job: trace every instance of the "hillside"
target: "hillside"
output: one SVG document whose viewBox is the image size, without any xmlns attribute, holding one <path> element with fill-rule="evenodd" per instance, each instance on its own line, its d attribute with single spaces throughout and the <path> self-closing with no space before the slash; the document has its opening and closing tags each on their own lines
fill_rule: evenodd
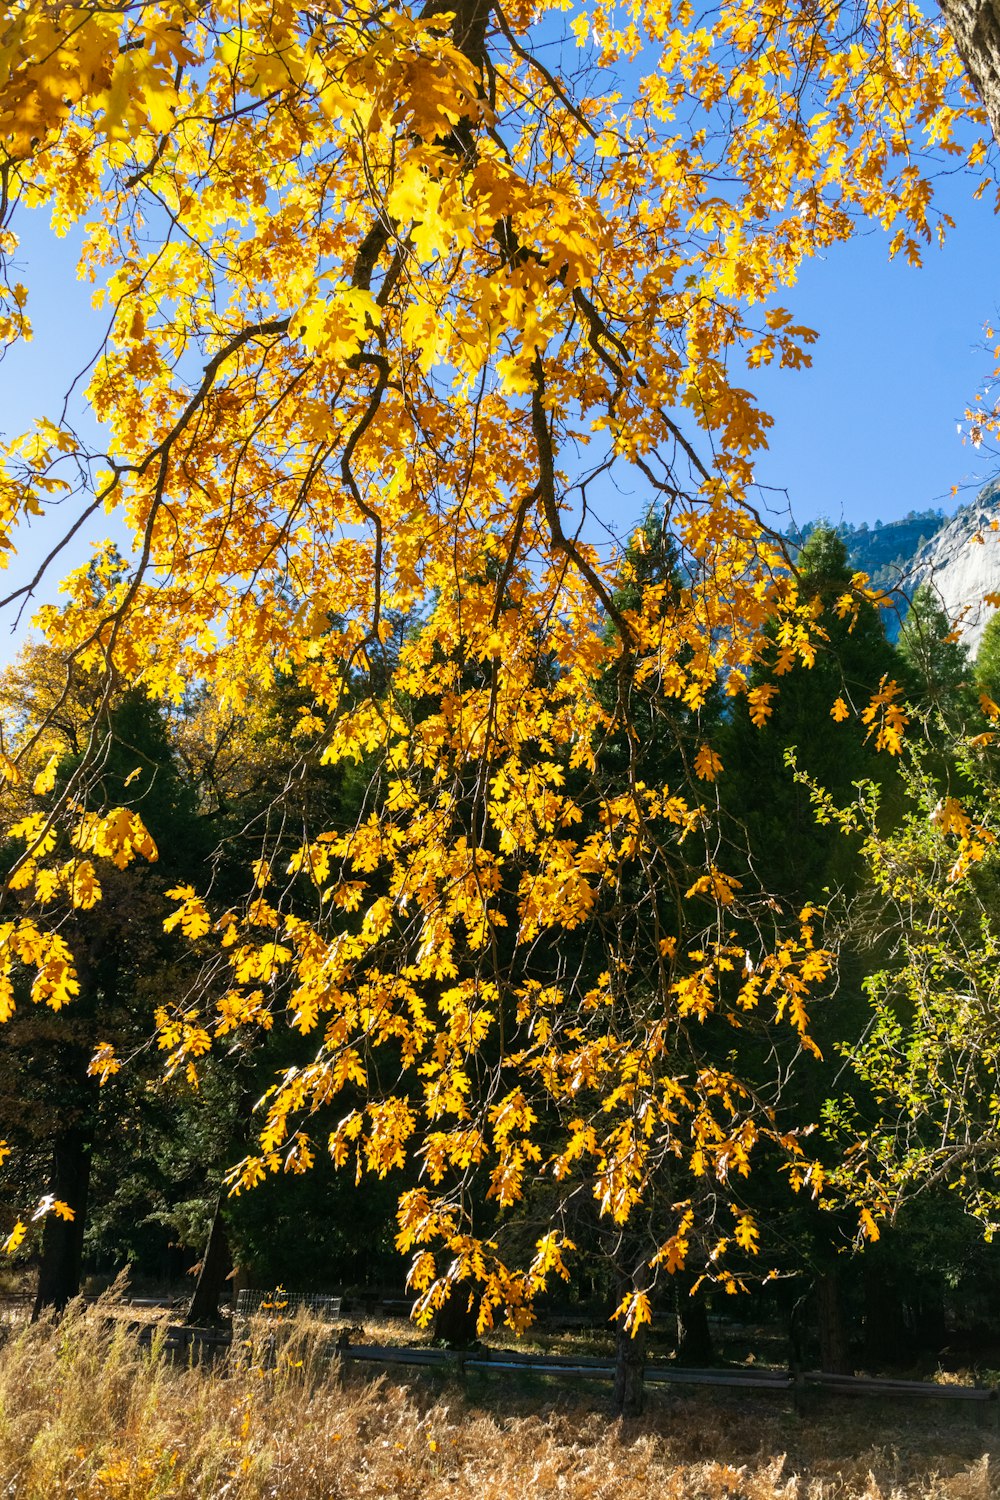
<svg viewBox="0 0 1000 1500">
<path fill-rule="evenodd" d="M 874 585 L 895 596 L 898 606 L 886 614 L 887 633 L 895 639 L 915 589 L 926 580 L 932 582 L 948 615 L 958 623 L 964 642 L 974 655 L 991 609 L 982 602 L 985 593 L 1000 592 L 1000 531 L 992 530 L 990 525 L 1000 519 L 1000 478 L 985 485 L 973 501 L 948 518 L 939 510 L 911 511 L 899 521 L 858 526 L 842 523 L 835 528 L 846 544 L 851 566 L 868 574 Z M 805 525 L 793 538 L 801 546 L 819 522 Z"/>
<path fill-rule="evenodd" d="M 948 517 L 939 509 L 912 510 L 903 518 L 889 523 L 875 522 L 873 526 L 863 523 L 858 527 L 844 522 L 835 527 L 837 534 L 844 540 L 852 566 L 866 572 L 875 584 L 886 589 L 893 589 L 907 573 L 916 555 L 947 523 Z M 795 538 L 800 545 L 806 541 L 820 521 L 805 525 Z"/>
</svg>

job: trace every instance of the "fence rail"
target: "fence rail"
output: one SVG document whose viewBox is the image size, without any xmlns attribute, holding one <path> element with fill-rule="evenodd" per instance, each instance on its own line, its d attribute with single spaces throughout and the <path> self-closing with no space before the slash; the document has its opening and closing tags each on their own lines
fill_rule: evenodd
<svg viewBox="0 0 1000 1500">
<path fill-rule="evenodd" d="M 995 1386 L 972 1386 L 837 1375 L 816 1371 L 793 1372 L 749 1369 L 688 1369 L 671 1364 L 649 1363 L 645 1370 L 645 1380 L 651 1384 L 670 1384 L 790 1393 L 796 1397 L 811 1389 L 832 1395 L 880 1397 L 892 1399 L 923 1398 L 964 1401 L 991 1407 L 1000 1416 L 1000 1396 Z M 462 1375 L 468 1372 L 527 1373 L 608 1381 L 614 1379 L 615 1368 L 611 1360 L 564 1356 L 516 1354 L 508 1351 L 464 1353 L 420 1347 L 342 1344 L 337 1348 L 340 1359 L 346 1363 L 395 1364 L 436 1368 Z"/>
</svg>

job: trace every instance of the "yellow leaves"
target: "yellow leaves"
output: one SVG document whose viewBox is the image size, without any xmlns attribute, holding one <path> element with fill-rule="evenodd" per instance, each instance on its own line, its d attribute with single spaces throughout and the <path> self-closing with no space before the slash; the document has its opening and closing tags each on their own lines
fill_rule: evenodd
<svg viewBox="0 0 1000 1500">
<path fill-rule="evenodd" d="M 203 1057 L 211 1050 L 211 1035 L 195 1014 L 172 1014 L 164 1007 L 157 1007 L 154 1016 L 157 1033 L 157 1045 L 159 1049 L 171 1053 L 166 1062 L 165 1076 L 171 1078 L 181 1069 L 192 1087 L 198 1087 L 198 1078 L 194 1060 Z"/>
<path fill-rule="evenodd" d="M 714 781 L 722 771 L 722 763 L 720 758 L 708 744 L 702 744 L 697 753 L 694 764 L 695 773 L 701 780 Z"/>
<path fill-rule="evenodd" d="M 779 691 L 775 683 L 765 683 L 748 690 L 747 695 L 748 710 L 752 723 L 759 728 L 764 726 L 773 712 L 773 701 Z"/>
<path fill-rule="evenodd" d="M 862 711 L 861 719 L 868 729 L 866 739 L 870 739 L 874 733 L 876 750 L 884 750 L 893 755 L 898 755 L 902 747 L 902 739 L 909 718 L 901 704 L 902 690 L 894 680 L 883 676 L 867 707 Z"/>
<path fill-rule="evenodd" d="M 55 753 L 49 759 L 45 766 L 36 776 L 33 783 L 33 791 L 35 795 L 44 795 L 52 791 L 55 784 L 56 777 L 61 758 L 59 754 Z"/>
<path fill-rule="evenodd" d="M 102 1043 L 97 1046 L 88 1066 L 88 1075 L 97 1077 L 101 1086 L 105 1084 L 109 1078 L 121 1071 L 122 1065 L 121 1060 L 116 1056 L 114 1048 L 110 1043 Z"/>
<path fill-rule="evenodd" d="M 742 887 L 742 883 L 733 877 L 728 875 L 712 866 L 707 874 L 701 876 L 685 891 L 685 900 L 700 895 L 710 895 L 721 905 L 728 906 L 735 900 L 736 894 Z"/>
<path fill-rule="evenodd" d="M 842 697 L 838 697 L 830 710 L 831 717 L 838 723 L 845 722 L 850 716 L 850 710 Z"/>
<path fill-rule="evenodd" d="M 568 1282 L 570 1278 L 570 1271 L 565 1262 L 565 1254 L 576 1249 L 574 1242 L 557 1230 L 551 1230 L 538 1240 L 535 1247 L 535 1256 L 529 1268 L 527 1280 L 532 1290 L 541 1290 L 545 1288 L 550 1275 L 554 1274 Z"/>
<path fill-rule="evenodd" d="M 42 1197 L 31 1216 L 31 1222 L 37 1222 L 51 1213 L 65 1222 L 72 1222 L 75 1218 L 75 1211 L 66 1202 L 50 1194 Z M 0 1248 L 0 1252 L 10 1255 L 14 1254 L 24 1242 L 27 1232 L 27 1225 L 19 1218 Z"/>
<path fill-rule="evenodd" d="M 530 1132 L 531 1127 L 537 1122 L 537 1116 L 522 1091 L 518 1089 L 509 1094 L 500 1102 L 490 1107 L 489 1118 L 493 1129 L 494 1139 L 498 1147 L 504 1147 L 514 1131 Z"/>
<path fill-rule="evenodd" d="M 651 1266 L 663 1266 L 669 1275 L 673 1275 L 684 1267 L 690 1250 L 690 1233 L 695 1223 L 695 1213 L 688 1205 L 683 1211 L 676 1230 L 658 1249 L 651 1261 Z"/>
<path fill-rule="evenodd" d="M 256 946 L 244 944 L 235 949 L 229 959 L 240 985 L 256 979 L 269 983 L 274 980 L 278 969 L 289 962 L 292 957 L 292 949 L 276 942 L 266 942 Z"/>
<path fill-rule="evenodd" d="M 16 1008 L 10 980 L 11 971 L 15 960 L 35 970 L 30 992 L 33 1003 L 44 1003 L 54 1010 L 59 1010 L 79 993 L 79 984 L 69 948 L 59 933 L 42 931 L 29 917 L 0 924 L 0 1020 L 7 1020 Z"/>
<path fill-rule="evenodd" d="M 327 361 L 342 363 L 356 354 L 364 343 L 370 330 L 377 328 L 381 321 L 381 312 L 370 293 L 361 288 L 342 283 L 335 285 L 327 296 L 314 295 L 292 315 L 292 324 L 297 338 L 307 352 Z"/>
<path fill-rule="evenodd" d="M 860 1226 L 860 1233 L 862 1238 L 874 1243 L 880 1239 L 880 1232 L 873 1216 L 868 1208 L 862 1207 L 859 1214 Z"/>
<path fill-rule="evenodd" d="M 211 926 L 211 919 L 203 902 L 190 885 L 182 885 L 166 891 L 167 898 L 181 902 L 177 910 L 163 921 L 163 930 L 172 933 L 179 925 L 185 937 L 194 940 L 207 934 Z"/>
<path fill-rule="evenodd" d="M 787 1146 L 795 1152 L 791 1161 L 785 1165 L 792 1190 L 797 1193 L 804 1187 L 808 1188 L 813 1199 L 817 1199 L 822 1191 L 826 1182 L 826 1174 L 821 1164 L 817 1162 L 806 1163 L 800 1159 L 800 1151 L 793 1139 L 786 1138 Z"/>
<path fill-rule="evenodd" d="M 972 823 L 970 819 L 957 799 L 952 796 L 940 800 L 930 816 L 930 822 L 938 828 L 942 834 L 955 833 L 961 839 L 967 836 Z"/>
<path fill-rule="evenodd" d="M 612 1321 L 622 1319 L 625 1330 L 633 1337 L 643 1325 L 652 1323 L 652 1308 L 649 1295 L 641 1290 L 626 1294 L 612 1316 Z"/>
<path fill-rule="evenodd" d="M 440 316 L 440 311 L 431 300 L 417 295 L 411 300 L 404 314 L 402 332 L 406 344 L 415 351 L 420 368 L 426 375 L 444 358 L 448 345 L 448 331 Z"/>
<path fill-rule="evenodd" d="M 757 1254 L 759 1250 L 759 1232 L 754 1219 L 749 1212 L 741 1211 L 736 1205 L 731 1205 L 731 1210 L 736 1221 L 734 1232 L 734 1237 L 739 1247 L 751 1254 Z"/>
<path fill-rule="evenodd" d="M 52 1213 L 65 1222 L 72 1222 L 75 1217 L 75 1212 L 68 1204 L 50 1194 L 42 1197 L 36 1209 L 32 1215 L 32 1220 L 37 1221 Z"/>
<path fill-rule="evenodd" d="M 263 991 L 256 989 L 246 993 L 236 990 L 227 990 L 216 1003 L 215 1037 L 227 1036 L 240 1027 L 256 1025 L 266 1032 L 273 1027 L 273 1014 L 266 1004 Z"/>
<path fill-rule="evenodd" d="M 138 855 L 153 863 L 158 857 L 156 846 L 138 813 L 119 807 L 103 815 L 84 813 L 72 834 L 72 841 L 82 851 L 110 859 L 118 869 L 124 870 Z"/>
<path fill-rule="evenodd" d="M 457 223 L 442 211 L 443 184 L 433 180 L 418 157 L 411 156 L 396 173 L 387 200 L 387 207 L 393 218 L 411 224 L 410 237 L 420 260 L 426 262 L 447 254 L 454 239 Z"/>
<path fill-rule="evenodd" d="M 22 1221 L 18 1220 L 2 1245 L 2 1251 L 7 1254 L 14 1254 L 24 1240 L 27 1228 Z"/>
</svg>

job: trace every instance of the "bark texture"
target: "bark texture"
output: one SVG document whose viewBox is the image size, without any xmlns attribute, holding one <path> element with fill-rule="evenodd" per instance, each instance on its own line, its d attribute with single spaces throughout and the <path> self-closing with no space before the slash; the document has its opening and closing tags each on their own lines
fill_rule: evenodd
<svg viewBox="0 0 1000 1500">
<path fill-rule="evenodd" d="M 644 1383 L 647 1343 L 647 1329 L 644 1325 L 631 1336 L 620 1324 L 616 1336 L 616 1349 L 613 1400 L 615 1412 L 624 1417 L 633 1417 L 641 1415 L 644 1402 Z"/>
<path fill-rule="evenodd" d="M 461 1284 L 453 1290 L 436 1314 L 434 1325 L 434 1340 L 449 1348 L 458 1350 L 469 1349 L 477 1342 L 477 1311 L 475 1305 L 470 1305 L 469 1287 Z"/>
<path fill-rule="evenodd" d="M 828 1269 L 817 1278 L 816 1293 L 819 1333 L 821 1370 L 826 1373 L 851 1375 L 855 1372 L 850 1352 L 847 1325 L 843 1301 L 843 1291 L 841 1278 L 838 1269 Z"/>
<path fill-rule="evenodd" d="M 941 13 L 953 36 L 960 56 L 970 80 L 985 106 L 995 139 L 1000 143 L 1000 0 L 940 0 Z"/>
<path fill-rule="evenodd" d="M 220 1302 L 232 1264 L 220 1197 L 214 1212 L 208 1240 L 192 1298 L 187 1311 L 186 1322 L 192 1324 L 210 1324 L 220 1321 Z"/>
<path fill-rule="evenodd" d="M 74 1219 L 67 1221 L 50 1212 L 44 1223 L 39 1277 L 33 1316 L 34 1321 L 47 1309 L 63 1310 L 68 1302 L 80 1292 L 83 1240 L 86 1221 L 91 1165 L 91 1139 L 87 1129 L 74 1127 L 60 1132 L 53 1146 L 51 1189 L 53 1195 L 74 1210 Z"/>
<path fill-rule="evenodd" d="M 674 1278 L 674 1285 L 677 1327 L 677 1337 L 676 1342 L 678 1363 L 690 1367 L 710 1366 L 714 1359 L 714 1352 L 708 1318 L 706 1300 L 700 1291 L 691 1294 L 694 1278 L 678 1271 Z"/>
</svg>

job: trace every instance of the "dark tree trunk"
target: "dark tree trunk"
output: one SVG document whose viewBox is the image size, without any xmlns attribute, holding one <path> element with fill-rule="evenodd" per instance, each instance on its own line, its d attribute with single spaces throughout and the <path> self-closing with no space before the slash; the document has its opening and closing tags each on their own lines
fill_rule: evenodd
<svg viewBox="0 0 1000 1500">
<path fill-rule="evenodd" d="M 884 1261 L 878 1262 L 870 1250 L 864 1257 L 862 1268 L 864 1291 L 865 1323 L 864 1351 L 866 1364 L 874 1368 L 883 1368 L 905 1362 L 911 1351 L 911 1341 L 906 1327 L 903 1303 L 897 1286 L 887 1278 Z"/>
<path fill-rule="evenodd" d="M 939 0 L 941 13 L 955 41 L 956 46 L 970 80 L 986 109 L 994 137 L 1000 144 L 1000 0 Z"/>
<path fill-rule="evenodd" d="M 820 1360 L 822 1372 L 837 1374 L 853 1374 L 854 1369 L 849 1350 L 848 1334 L 843 1305 L 841 1276 L 838 1269 L 829 1269 L 820 1275 L 816 1284 L 816 1296 L 819 1328 Z"/>
<path fill-rule="evenodd" d="M 71 1222 L 50 1213 L 44 1221 L 40 1270 L 33 1316 L 34 1321 L 47 1309 L 63 1310 L 68 1302 L 79 1293 L 82 1267 L 82 1255 L 91 1167 L 91 1142 L 89 1132 L 76 1128 L 68 1128 L 57 1136 L 53 1149 L 51 1192 L 56 1199 L 67 1204 L 75 1213 Z"/>
<path fill-rule="evenodd" d="M 677 1331 L 677 1359 L 679 1363 L 690 1367 L 710 1365 L 715 1358 L 708 1321 L 707 1304 L 701 1291 L 691 1293 L 693 1281 L 682 1273 L 675 1275 L 675 1288 Z"/>
<path fill-rule="evenodd" d="M 619 1324 L 616 1340 L 613 1398 L 615 1411 L 622 1417 L 635 1417 L 642 1413 L 644 1401 L 644 1379 L 647 1344 L 647 1328 L 645 1324 L 631 1335 Z"/>
<path fill-rule="evenodd" d="M 463 1284 L 453 1288 L 450 1295 L 437 1312 L 434 1324 L 434 1340 L 452 1349 L 467 1349 L 477 1342 L 477 1312 L 473 1301 L 470 1307 L 470 1289 Z"/>
<path fill-rule="evenodd" d="M 940 1286 L 930 1286 L 923 1289 L 914 1307 L 915 1339 L 920 1350 L 935 1354 L 942 1350 L 948 1341 L 948 1332 L 943 1290 Z"/>
<path fill-rule="evenodd" d="M 205 1252 L 202 1259 L 193 1295 L 187 1311 L 186 1322 L 195 1324 L 216 1323 L 220 1320 L 220 1300 L 232 1263 L 222 1211 L 221 1195 L 215 1208 Z"/>
</svg>

